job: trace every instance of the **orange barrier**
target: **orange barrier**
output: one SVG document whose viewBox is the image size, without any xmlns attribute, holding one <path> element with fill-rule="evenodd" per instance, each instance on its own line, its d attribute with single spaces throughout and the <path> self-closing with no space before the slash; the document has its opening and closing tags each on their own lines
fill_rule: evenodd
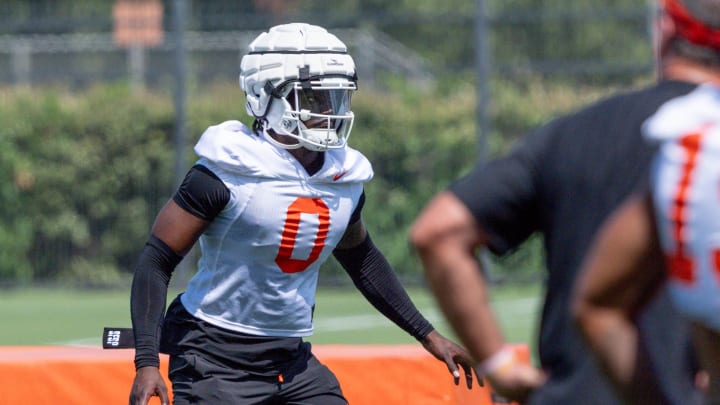
<svg viewBox="0 0 720 405">
<path fill-rule="evenodd" d="M 94 347 L 42 347 L 0 347 L 0 403 L 11 405 L 29 404 L 77 405 L 100 404 L 107 405 L 128 403 L 129 390 L 134 376 L 133 350 L 105 350 Z M 316 356 L 336 374 L 350 405 L 400 404 L 415 405 L 458 404 L 493 405 L 489 386 L 479 387 L 475 380 L 472 391 L 467 389 L 463 380 L 459 386 L 455 386 L 444 364 L 436 360 L 419 345 L 367 346 L 321 345 L 312 347 Z M 522 359 L 529 362 L 530 358 L 527 346 L 517 345 L 517 352 Z M 167 356 L 161 356 L 161 368 L 163 375 L 167 376 Z M 150 404 L 160 403 L 155 397 Z"/>
</svg>

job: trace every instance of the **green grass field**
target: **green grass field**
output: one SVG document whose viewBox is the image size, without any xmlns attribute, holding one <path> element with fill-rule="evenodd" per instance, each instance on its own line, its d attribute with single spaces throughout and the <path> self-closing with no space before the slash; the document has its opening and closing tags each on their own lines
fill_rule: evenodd
<svg viewBox="0 0 720 405">
<path fill-rule="evenodd" d="M 60 289 L 34 289 L 0 290 L 0 320 L 4 321 L 0 332 L 0 345 L 85 345 L 100 346 L 101 334 L 103 326 L 130 327 L 128 291 L 91 291 Z M 413 343 L 414 340 L 373 309 L 356 289 L 348 288 L 320 288 L 317 297 L 315 319 L 315 335 L 307 339 L 315 344 L 392 344 Z M 492 288 L 492 300 L 507 339 L 512 342 L 524 342 L 534 347 L 534 337 L 540 290 L 538 286 Z M 414 302 L 439 331 L 449 337 L 453 336 L 429 292 L 421 288 L 412 288 L 409 292 Z"/>
</svg>

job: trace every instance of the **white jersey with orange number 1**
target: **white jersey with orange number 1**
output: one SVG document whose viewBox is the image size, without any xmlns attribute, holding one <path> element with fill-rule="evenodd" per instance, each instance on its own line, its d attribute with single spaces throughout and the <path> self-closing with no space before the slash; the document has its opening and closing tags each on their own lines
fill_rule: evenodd
<svg viewBox="0 0 720 405">
<path fill-rule="evenodd" d="M 646 138 L 661 143 L 652 168 L 651 181 L 660 241 L 665 254 L 670 276 L 669 289 L 678 309 L 688 317 L 720 332 L 720 88 L 703 84 L 688 95 L 671 100 L 661 107 L 655 115 L 648 119 L 643 128 Z"/>
</svg>

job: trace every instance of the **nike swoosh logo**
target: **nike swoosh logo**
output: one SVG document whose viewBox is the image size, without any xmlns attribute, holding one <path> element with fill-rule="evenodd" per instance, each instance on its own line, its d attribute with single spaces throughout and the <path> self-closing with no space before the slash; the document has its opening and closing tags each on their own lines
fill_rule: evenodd
<svg viewBox="0 0 720 405">
<path fill-rule="evenodd" d="M 333 181 L 337 181 L 343 177 L 347 174 L 347 171 L 343 171 L 343 172 L 338 173 L 333 176 Z"/>
</svg>

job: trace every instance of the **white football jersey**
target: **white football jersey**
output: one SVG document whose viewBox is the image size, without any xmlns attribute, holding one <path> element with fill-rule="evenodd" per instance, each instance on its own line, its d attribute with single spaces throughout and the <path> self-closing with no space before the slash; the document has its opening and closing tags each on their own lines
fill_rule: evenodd
<svg viewBox="0 0 720 405">
<path fill-rule="evenodd" d="M 363 191 L 363 184 L 373 177 L 372 165 L 361 153 L 349 147 L 325 151 L 324 166 L 311 177 L 287 150 L 276 147 L 238 121 L 228 121 L 207 129 L 195 147 L 199 163 L 210 169 L 224 182 L 231 194 L 229 203 L 212 222 L 200 239 L 202 253 L 197 270 L 181 299 L 186 309 L 192 314 L 216 326 L 253 335 L 291 337 L 312 335 L 312 314 L 320 265 L 328 258 L 344 233 Z"/>
<path fill-rule="evenodd" d="M 678 308 L 689 317 L 720 332 L 720 88 L 704 84 L 687 95 L 672 100 L 665 104 L 644 125 L 645 135 L 650 139 L 661 143 L 652 168 L 651 183 L 660 239 L 666 258 L 670 275 L 669 290 Z"/>
</svg>

